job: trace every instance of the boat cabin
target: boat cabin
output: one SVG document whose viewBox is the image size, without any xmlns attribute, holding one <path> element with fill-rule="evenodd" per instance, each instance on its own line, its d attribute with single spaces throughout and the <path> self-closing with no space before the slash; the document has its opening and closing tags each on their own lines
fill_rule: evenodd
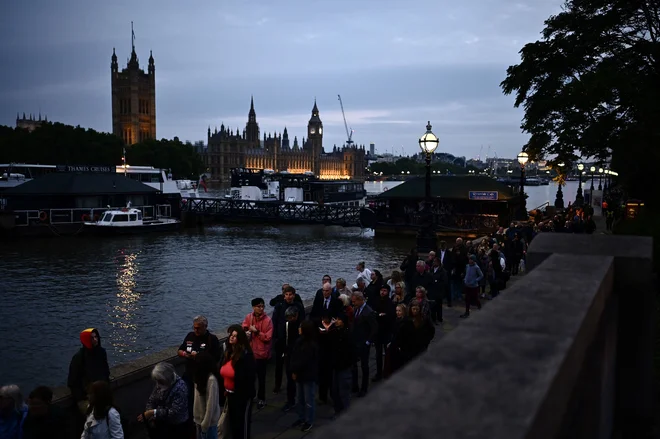
<svg viewBox="0 0 660 439">
<path fill-rule="evenodd" d="M 143 224 L 143 215 L 142 211 L 134 208 L 126 208 L 119 210 L 107 210 L 97 223 L 98 226 L 109 225 L 117 227 L 141 225 Z"/>
</svg>

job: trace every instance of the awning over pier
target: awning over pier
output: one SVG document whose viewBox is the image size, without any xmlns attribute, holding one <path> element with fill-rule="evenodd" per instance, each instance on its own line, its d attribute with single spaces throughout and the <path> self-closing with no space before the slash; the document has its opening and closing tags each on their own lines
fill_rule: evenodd
<svg viewBox="0 0 660 439">
<path fill-rule="evenodd" d="M 464 175 L 437 175 L 431 177 L 431 197 L 449 200 L 499 201 L 509 201 L 517 196 L 510 187 L 487 176 Z M 425 177 L 416 177 L 378 195 L 376 198 L 380 200 L 397 199 L 423 199 L 425 195 Z"/>
</svg>

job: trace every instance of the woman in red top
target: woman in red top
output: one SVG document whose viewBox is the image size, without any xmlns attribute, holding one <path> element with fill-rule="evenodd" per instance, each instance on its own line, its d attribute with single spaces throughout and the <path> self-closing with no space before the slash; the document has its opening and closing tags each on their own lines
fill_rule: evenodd
<svg viewBox="0 0 660 439">
<path fill-rule="evenodd" d="M 272 319 L 264 312 L 265 302 L 263 298 L 256 298 L 252 300 L 253 312 L 249 313 L 245 318 L 242 325 L 248 336 L 255 360 L 258 383 L 258 388 L 257 397 L 259 411 L 265 407 L 265 386 L 267 367 L 268 362 L 271 357 L 273 329 Z"/>
<path fill-rule="evenodd" d="M 227 400 L 227 416 L 233 439 L 248 439 L 250 435 L 250 427 L 252 407 L 252 400 L 255 395 L 255 387 L 256 369 L 254 356 L 246 333 L 240 325 L 231 325 L 228 330 L 228 342 L 220 372 L 225 396 Z"/>
</svg>

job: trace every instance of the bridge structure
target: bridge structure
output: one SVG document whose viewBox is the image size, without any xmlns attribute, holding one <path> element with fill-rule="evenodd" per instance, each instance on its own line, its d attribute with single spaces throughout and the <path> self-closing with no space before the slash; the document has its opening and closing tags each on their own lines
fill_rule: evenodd
<svg viewBox="0 0 660 439">
<path fill-rule="evenodd" d="M 346 227 L 363 227 L 360 218 L 361 206 L 326 205 L 306 203 L 294 203 L 278 201 L 255 201 L 226 198 L 182 198 L 180 205 L 182 217 L 188 221 L 197 219 L 202 220 L 206 217 L 221 222 L 254 222 L 276 224 L 315 224 L 328 226 L 332 225 Z"/>
</svg>

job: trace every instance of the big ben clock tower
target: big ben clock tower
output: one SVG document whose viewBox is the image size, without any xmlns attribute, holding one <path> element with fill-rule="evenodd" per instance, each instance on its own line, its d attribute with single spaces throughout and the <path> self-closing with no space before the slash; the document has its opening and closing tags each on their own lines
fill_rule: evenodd
<svg viewBox="0 0 660 439">
<path fill-rule="evenodd" d="M 313 156 L 313 167 L 312 172 L 318 177 L 320 177 L 320 158 L 323 151 L 322 141 L 323 135 L 323 125 L 319 115 L 319 113 L 315 99 L 313 110 L 312 108 L 312 115 L 308 123 L 308 140 L 311 145 L 311 149 Z"/>
</svg>

